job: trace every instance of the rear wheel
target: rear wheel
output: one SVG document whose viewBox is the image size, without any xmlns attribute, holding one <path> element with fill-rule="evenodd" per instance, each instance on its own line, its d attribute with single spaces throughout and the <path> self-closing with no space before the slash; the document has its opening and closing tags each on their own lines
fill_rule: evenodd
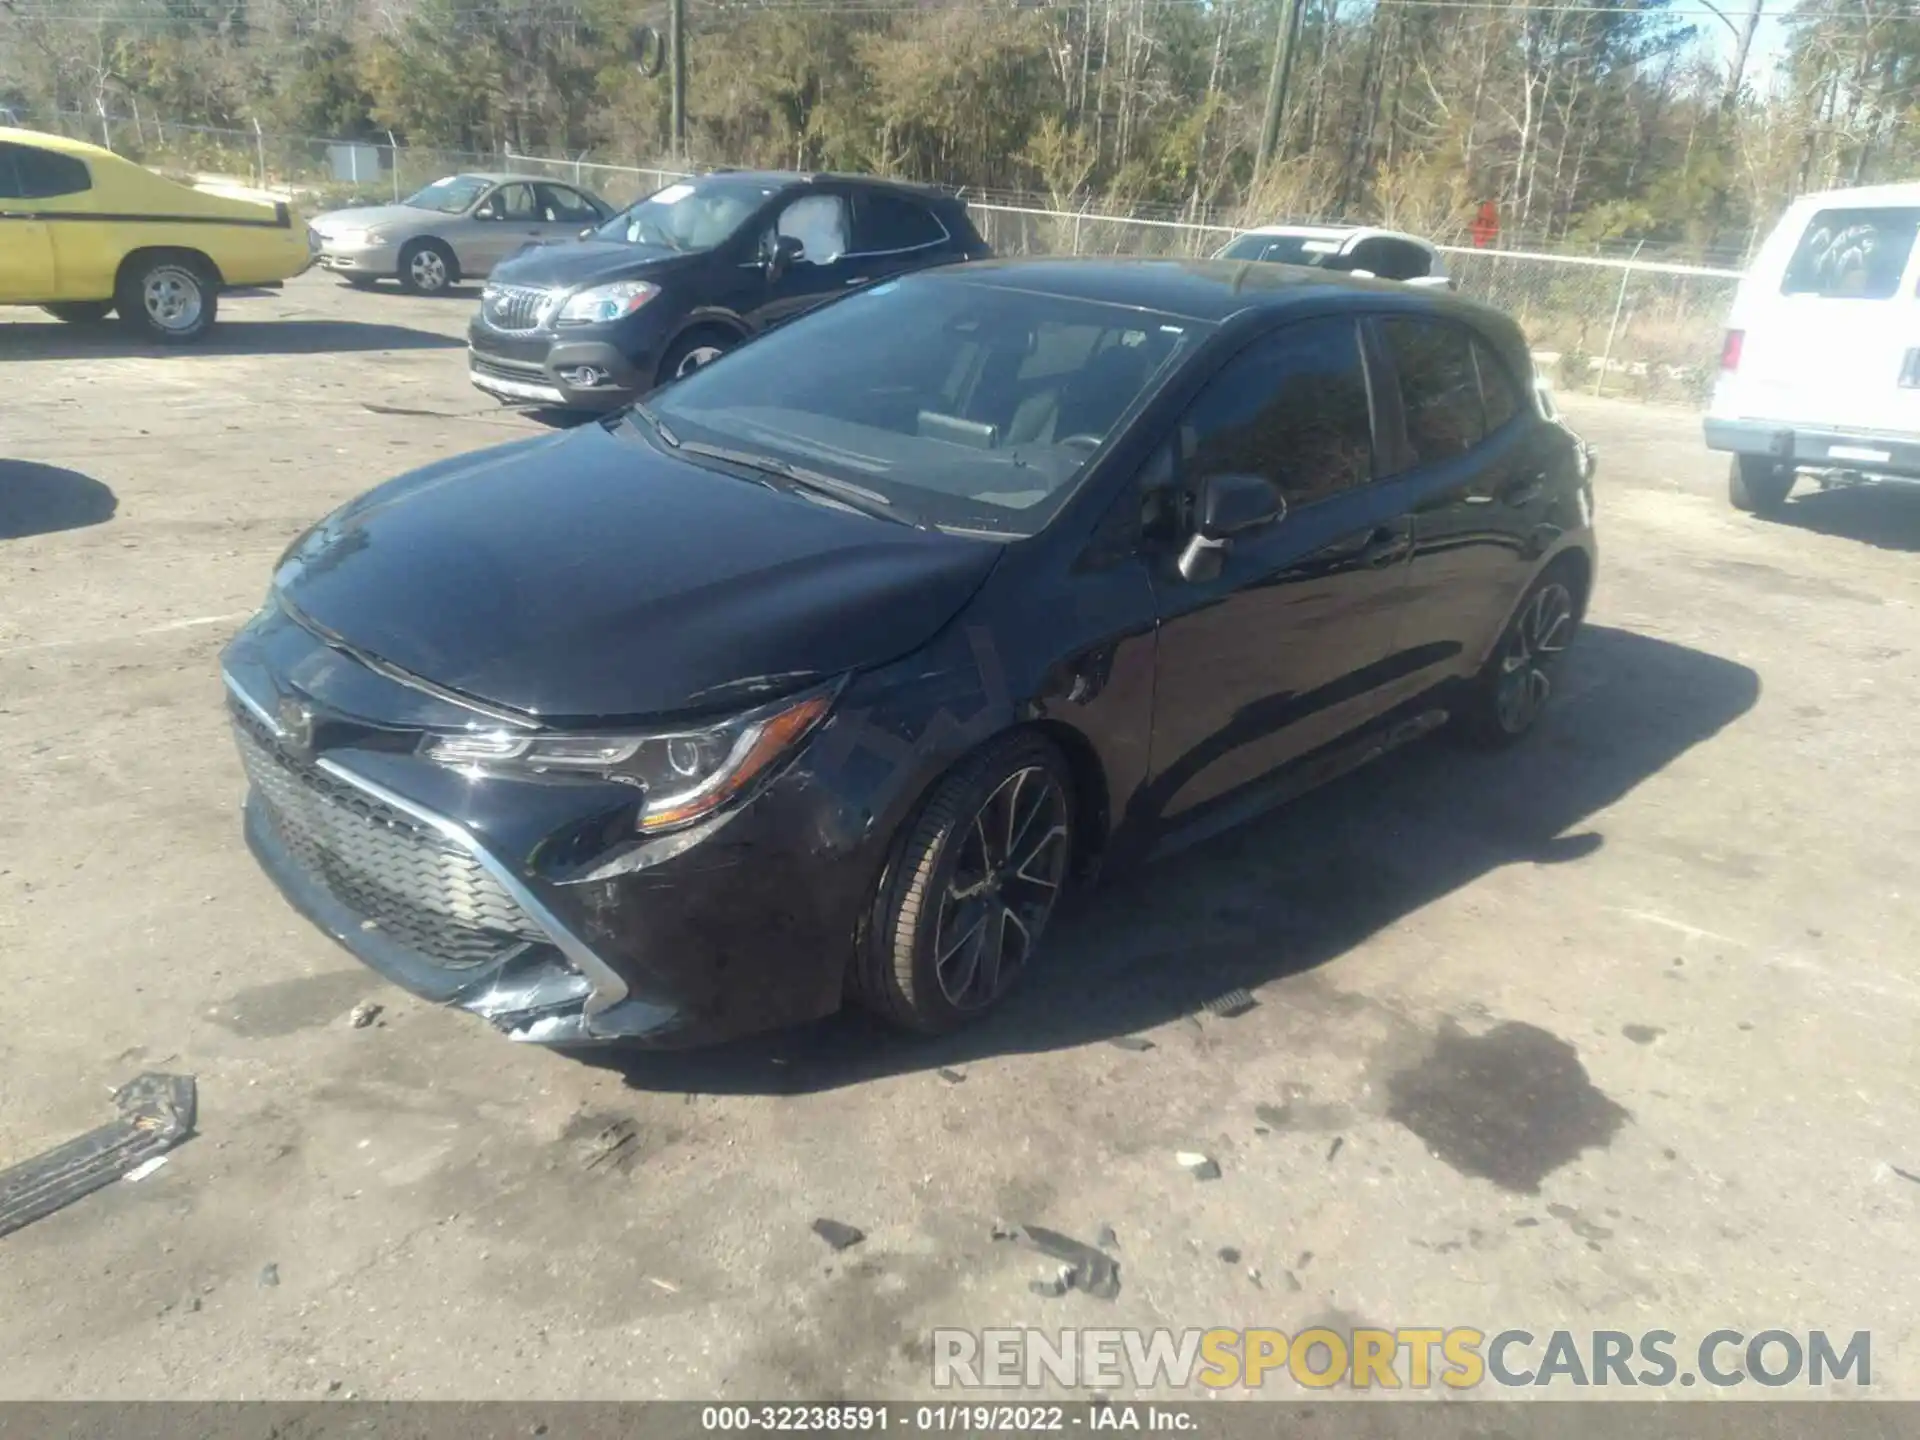
<svg viewBox="0 0 1920 1440">
<path fill-rule="evenodd" d="M 196 255 L 182 252 L 160 252 L 135 257 L 122 269 L 115 304 L 121 319 L 139 334 L 171 345 L 201 340 L 214 326 L 217 309 L 217 281 L 206 262 Z"/>
<path fill-rule="evenodd" d="M 415 294 L 434 295 L 444 293 L 457 279 L 457 265 L 451 250 L 442 242 L 436 239 L 411 241 L 400 253 L 398 278 L 405 289 Z"/>
<path fill-rule="evenodd" d="M 904 1029 L 940 1034 L 968 1023 L 994 1007 L 1029 968 L 1067 877 L 1073 842 L 1073 801 L 1070 771 L 1056 748 L 1037 734 L 1022 732 L 988 746 L 938 784 L 903 839 L 877 901 L 857 987 L 865 1004 Z"/>
<path fill-rule="evenodd" d="M 1795 483 L 1795 471 L 1791 465 L 1763 456 L 1737 455 L 1732 458 L 1729 476 L 1729 499 L 1734 508 L 1745 512 L 1764 515 L 1775 512 L 1784 504 Z"/>
<path fill-rule="evenodd" d="M 1573 567 L 1557 563 L 1536 580 L 1518 607 L 1492 656 L 1472 683 L 1457 723 L 1464 738 L 1494 748 L 1512 743 L 1529 733 L 1544 712 L 1558 679 L 1564 654 L 1578 627 L 1582 604 Z"/>
<path fill-rule="evenodd" d="M 112 301 L 81 301 L 49 304 L 43 307 L 47 313 L 64 322 L 75 324 L 92 324 L 102 322 L 112 315 L 114 306 Z"/>
</svg>

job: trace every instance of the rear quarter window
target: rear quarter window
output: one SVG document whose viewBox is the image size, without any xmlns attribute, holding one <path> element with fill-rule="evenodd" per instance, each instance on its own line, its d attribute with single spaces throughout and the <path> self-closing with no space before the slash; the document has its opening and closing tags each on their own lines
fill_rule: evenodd
<svg viewBox="0 0 1920 1440">
<path fill-rule="evenodd" d="M 9 198 L 42 199 L 87 192 L 91 187 L 90 172 L 83 162 L 70 156 L 25 145 L 0 145 L 0 151 L 10 152 L 12 163 L 10 174 L 4 159 L 0 159 L 0 179 Z"/>
<path fill-rule="evenodd" d="M 1897 292 L 1920 229 L 1920 208 L 1837 208 L 1818 211 L 1809 220 L 1787 264 L 1780 288 L 1783 295 L 1810 295 L 1824 298 L 1880 300 L 1893 297 Z"/>
</svg>

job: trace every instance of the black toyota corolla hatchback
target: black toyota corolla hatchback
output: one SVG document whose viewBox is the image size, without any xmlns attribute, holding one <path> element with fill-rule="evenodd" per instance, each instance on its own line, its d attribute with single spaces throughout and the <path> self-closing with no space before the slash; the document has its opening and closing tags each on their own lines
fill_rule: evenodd
<svg viewBox="0 0 1920 1440">
<path fill-rule="evenodd" d="M 823 1015 L 850 996 L 909 1028 L 940 1032 L 988 1011 L 1034 962 L 1064 886 L 1216 830 L 1443 724 L 1495 744 L 1522 736 L 1540 716 L 1594 580 L 1589 451 L 1555 417 L 1511 321 L 1452 296 L 1284 267 L 1230 262 L 1027 261 L 951 267 L 881 284 L 778 329 L 597 424 L 440 462 L 374 489 L 301 535 L 278 565 L 269 600 L 224 652 L 232 720 L 249 780 L 247 840 L 288 899 L 359 957 L 412 992 L 478 1013 L 518 1040 L 692 1044 Z"/>
</svg>

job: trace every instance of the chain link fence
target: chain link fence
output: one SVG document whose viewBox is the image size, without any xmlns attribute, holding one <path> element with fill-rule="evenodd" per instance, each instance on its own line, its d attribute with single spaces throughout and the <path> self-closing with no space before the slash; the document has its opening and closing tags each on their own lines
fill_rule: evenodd
<svg viewBox="0 0 1920 1440">
<path fill-rule="evenodd" d="M 1734 269 L 1632 257 L 1440 246 L 1460 293 L 1507 311 L 1521 324 L 1547 377 L 1561 388 L 1683 403 L 1704 401 L 1716 369 L 1723 323 L 1742 272 Z M 632 166 L 593 159 L 590 151 L 573 158 L 479 153 L 398 144 L 392 136 L 355 141 L 181 125 L 146 117 L 55 116 L 55 127 L 199 183 L 243 183 L 291 201 L 307 215 L 351 205 L 393 202 L 449 173 L 492 169 L 569 180 L 621 207 L 687 173 L 669 166 Z M 1057 254 L 1192 258 L 1213 254 L 1238 232 L 1229 224 L 1053 208 L 1037 198 L 996 194 L 966 197 L 976 226 L 997 253 L 1014 256 Z"/>
</svg>

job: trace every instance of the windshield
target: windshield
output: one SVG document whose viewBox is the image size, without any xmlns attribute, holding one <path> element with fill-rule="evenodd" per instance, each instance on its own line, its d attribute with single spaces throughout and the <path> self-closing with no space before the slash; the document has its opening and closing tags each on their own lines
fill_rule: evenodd
<svg viewBox="0 0 1920 1440">
<path fill-rule="evenodd" d="M 650 244 L 685 252 L 711 249 L 733 236 L 773 192 L 773 187 L 735 177 L 709 176 L 670 185 L 639 201 L 601 226 L 596 233 L 599 238 L 633 244 Z"/>
<path fill-rule="evenodd" d="M 1005 536 L 1033 535 L 1065 503 L 1087 461 L 1135 402 L 1212 327 L 1204 323 L 1131 307 L 1015 290 L 954 275 L 924 274 L 849 297 L 767 335 L 658 392 L 648 404 L 674 438 L 758 455 L 825 474 L 884 497 L 890 514 L 912 523 Z"/>
<path fill-rule="evenodd" d="M 1266 234 L 1252 233 L 1240 237 L 1220 252 L 1218 258 L 1249 260 L 1308 266 L 1328 266 L 1337 261 L 1341 250 L 1341 239 L 1321 236 L 1294 234 Z"/>
<path fill-rule="evenodd" d="M 454 176 L 440 179 L 408 197 L 404 203 L 411 207 L 426 209 L 446 214 L 464 213 L 489 187 L 491 181 L 475 176 Z"/>
</svg>

